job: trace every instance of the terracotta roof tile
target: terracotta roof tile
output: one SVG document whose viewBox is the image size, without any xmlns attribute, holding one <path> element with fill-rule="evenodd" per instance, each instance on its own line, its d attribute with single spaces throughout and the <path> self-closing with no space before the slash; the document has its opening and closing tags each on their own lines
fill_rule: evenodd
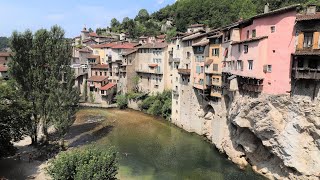
<svg viewBox="0 0 320 180">
<path fill-rule="evenodd" d="M 134 48 L 136 49 L 125 49 L 122 54 L 124 56 L 126 56 L 131 54 L 137 51 L 139 49 Z"/>
<path fill-rule="evenodd" d="M 97 33 L 93 32 L 91 32 L 90 31 L 89 36 L 94 37 L 98 37 Z"/>
<path fill-rule="evenodd" d="M 92 69 L 108 69 L 109 67 L 109 65 L 107 64 L 98 64 L 94 66 L 93 65 Z"/>
<path fill-rule="evenodd" d="M 98 44 L 90 45 L 91 48 L 102 48 L 100 49 L 105 48 L 111 48 L 111 47 L 116 45 L 118 43 L 115 42 L 110 43 Z"/>
<path fill-rule="evenodd" d="M 197 33 L 190 35 L 182 38 L 182 41 L 184 41 L 196 39 L 206 35 L 206 33 Z"/>
<path fill-rule="evenodd" d="M 301 14 L 297 15 L 296 21 L 301 21 L 316 20 L 320 20 L 320 12 L 315 13 L 317 14 L 311 14 L 309 15 L 305 14 Z"/>
<path fill-rule="evenodd" d="M 201 41 L 192 45 L 193 47 L 198 46 L 205 46 L 209 44 L 209 40 L 203 40 L 205 41 Z"/>
<path fill-rule="evenodd" d="M 144 49 L 151 49 L 158 48 L 156 49 L 160 48 L 163 49 L 161 48 L 165 48 L 169 45 L 167 43 L 157 42 L 155 43 L 147 43 L 140 46 L 137 48 Z"/>
<path fill-rule="evenodd" d="M 0 72 L 7 72 L 8 68 L 7 66 L 0 66 Z"/>
<path fill-rule="evenodd" d="M 114 87 L 115 85 L 116 87 L 116 84 L 110 83 L 107 84 L 99 89 L 102 90 L 108 90 Z"/>
<path fill-rule="evenodd" d="M 209 59 L 205 61 L 204 65 L 207 66 L 211 65 L 213 63 L 213 59 Z"/>
<path fill-rule="evenodd" d="M 93 52 L 89 49 L 85 47 L 86 48 L 78 49 L 76 49 L 80 52 L 86 53 L 90 53 Z"/>
<path fill-rule="evenodd" d="M 96 42 L 95 40 L 91 39 L 87 39 L 83 40 L 83 44 L 84 43 L 91 41 Z"/>
<path fill-rule="evenodd" d="M 153 67 L 153 68 L 158 66 L 158 64 L 148 64 L 149 67 Z"/>
<path fill-rule="evenodd" d="M 101 82 L 109 78 L 106 76 L 91 76 L 88 80 L 88 81 L 97 82 Z"/>
<path fill-rule="evenodd" d="M 119 43 L 117 44 L 113 46 L 112 45 L 112 49 L 132 49 L 139 44 L 135 43 Z"/>
<path fill-rule="evenodd" d="M 263 36 L 259 37 L 256 37 L 244 40 L 240 41 L 236 41 L 232 43 L 232 45 L 237 44 L 247 43 L 252 42 L 258 41 L 269 37 L 267 36 Z"/>
<path fill-rule="evenodd" d="M 10 53 L 8 52 L 0 52 L 0 57 L 9 57 L 10 55 Z"/>
</svg>

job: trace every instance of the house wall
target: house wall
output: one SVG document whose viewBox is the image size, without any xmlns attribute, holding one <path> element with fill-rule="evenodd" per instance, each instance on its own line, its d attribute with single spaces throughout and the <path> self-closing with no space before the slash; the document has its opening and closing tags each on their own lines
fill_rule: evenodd
<svg viewBox="0 0 320 180">
<path fill-rule="evenodd" d="M 108 76 L 108 70 L 106 69 L 93 69 L 92 67 L 91 72 L 91 76 Z"/>
<path fill-rule="evenodd" d="M 136 61 L 137 53 L 133 53 L 129 55 L 124 57 L 124 61 L 121 67 L 120 72 L 119 86 L 118 87 L 122 93 L 127 93 L 133 90 L 133 89 L 136 84 L 134 84 L 134 80 L 137 75 L 135 71 L 135 65 Z M 125 72 L 121 71 L 121 69 L 125 69 Z"/>
</svg>

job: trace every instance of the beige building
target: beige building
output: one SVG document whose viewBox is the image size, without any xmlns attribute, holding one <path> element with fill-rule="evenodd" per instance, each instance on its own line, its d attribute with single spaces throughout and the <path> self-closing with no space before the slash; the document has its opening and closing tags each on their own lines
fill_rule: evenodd
<svg viewBox="0 0 320 180">
<path fill-rule="evenodd" d="M 135 63 L 137 62 L 136 57 L 137 59 L 137 53 L 138 49 L 128 49 L 123 51 L 122 56 L 123 57 L 122 60 L 119 71 L 120 75 L 120 77 L 118 85 L 118 91 L 119 91 L 124 94 L 130 92 L 130 91 L 134 91 L 137 86 L 135 83 L 135 79 L 138 77 L 135 71 Z"/>
<path fill-rule="evenodd" d="M 167 43 L 151 43 L 153 44 L 148 43 L 138 47 L 138 54 L 137 61 L 135 64 L 135 69 L 140 79 L 139 82 L 139 90 L 143 92 L 152 93 L 162 92 L 167 89 L 171 89 L 170 82 L 169 84 L 170 79 L 169 79 L 167 74 L 168 70 L 168 62 Z"/>
</svg>

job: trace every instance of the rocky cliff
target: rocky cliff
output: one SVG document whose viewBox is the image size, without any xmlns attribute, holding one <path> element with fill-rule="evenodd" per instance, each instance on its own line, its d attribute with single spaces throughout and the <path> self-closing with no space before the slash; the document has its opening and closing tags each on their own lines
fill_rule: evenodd
<svg viewBox="0 0 320 180">
<path fill-rule="evenodd" d="M 221 151 L 227 154 L 231 160 L 243 167 L 247 165 L 248 163 L 252 165 L 254 170 L 272 179 L 320 179 L 320 102 L 316 103 L 302 97 L 276 96 L 267 96 L 258 98 L 251 99 L 247 97 L 239 97 L 234 100 L 227 113 L 227 118 L 220 128 L 224 129 L 218 140 L 213 136 L 213 142 L 217 147 Z"/>
</svg>

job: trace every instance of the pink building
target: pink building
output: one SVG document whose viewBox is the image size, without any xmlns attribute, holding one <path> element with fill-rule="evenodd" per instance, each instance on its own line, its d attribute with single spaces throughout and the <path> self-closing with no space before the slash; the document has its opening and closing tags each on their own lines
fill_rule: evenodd
<svg viewBox="0 0 320 180">
<path fill-rule="evenodd" d="M 295 47 L 295 36 L 294 27 L 298 5 L 283 8 L 273 11 L 260 14 L 240 23 L 240 41 L 235 41 L 232 43 L 231 54 L 231 64 L 229 65 L 231 69 L 231 74 L 237 75 L 238 85 L 240 92 L 249 92 L 271 94 L 284 94 L 290 92 L 291 87 L 290 82 L 290 63 L 291 55 L 294 51 Z"/>
</svg>

